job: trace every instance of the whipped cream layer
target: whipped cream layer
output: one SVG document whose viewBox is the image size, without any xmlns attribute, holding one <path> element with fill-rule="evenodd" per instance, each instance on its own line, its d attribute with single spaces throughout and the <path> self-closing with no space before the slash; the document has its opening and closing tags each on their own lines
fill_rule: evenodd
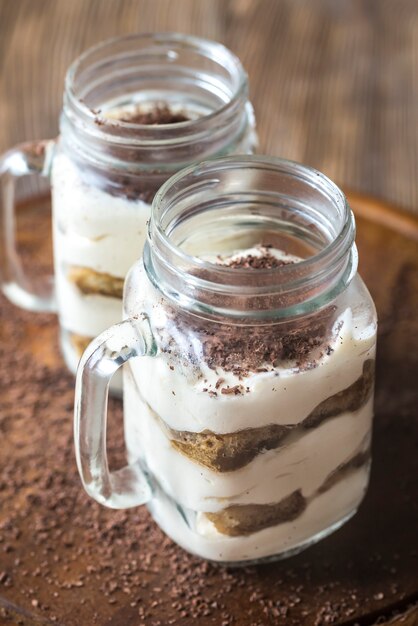
<svg viewBox="0 0 418 626">
<path fill-rule="evenodd" d="M 311 499 L 303 513 L 294 520 L 273 526 L 247 536 L 229 537 L 219 533 L 204 513 L 193 514 L 182 511 L 168 498 L 158 493 L 148 506 L 155 520 L 167 535 L 187 551 L 210 560 L 224 562 L 235 562 L 257 559 L 293 551 L 297 552 L 323 538 L 338 528 L 355 513 L 364 496 L 368 483 L 369 469 L 365 466 L 350 473 L 344 480 L 323 493 Z"/>
<path fill-rule="evenodd" d="M 114 196 L 99 188 L 84 181 L 80 171 L 65 154 L 61 153 L 54 157 L 52 175 L 54 246 L 57 273 L 59 273 L 61 264 L 82 266 L 123 278 L 131 266 L 141 255 L 146 236 L 146 226 L 150 211 L 150 205 L 140 200 L 132 200 L 119 196 Z"/>
<path fill-rule="evenodd" d="M 364 362 L 375 356 L 376 327 L 374 323 L 365 326 L 359 322 L 359 312 L 354 320 L 352 308 L 346 308 L 337 319 L 332 330 L 330 340 L 326 343 L 334 350 L 316 357 L 316 367 L 304 369 L 291 362 L 283 362 L 273 368 L 268 364 L 269 372 L 251 372 L 243 378 L 221 368 L 212 369 L 202 360 L 197 374 L 195 369 L 173 362 L 169 353 L 161 352 L 155 357 L 144 357 L 131 362 L 131 371 L 135 382 L 144 401 L 171 428 L 182 431 L 201 432 L 207 429 L 220 435 L 248 428 L 272 424 L 293 425 L 300 423 L 323 401 L 353 384 L 362 374 Z M 164 312 L 159 305 L 160 298 L 153 286 L 142 281 L 140 298 L 154 305 L 151 315 L 156 332 L 167 324 Z M 218 393 L 217 384 L 220 378 L 224 380 L 222 387 L 241 385 L 246 389 L 245 393 L 238 395 Z M 217 391 L 216 397 L 209 393 Z"/>
<path fill-rule="evenodd" d="M 122 301 L 119 299 L 105 296 L 98 294 L 83 294 L 64 276 L 56 285 L 59 301 L 63 303 L 63 307 L 60 313 L 60 317 L 61 325 L 70 332 L 86 337 L 94 338 L 110 326 L 120 321 L 122 317 Z"/>
</svg>

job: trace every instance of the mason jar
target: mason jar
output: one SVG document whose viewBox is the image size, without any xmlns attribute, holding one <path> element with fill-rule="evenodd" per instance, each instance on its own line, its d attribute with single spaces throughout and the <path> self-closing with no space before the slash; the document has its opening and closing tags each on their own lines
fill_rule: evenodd
<svg viewBox="0 0 418 626">
<path fill-rule="evenodd" d="M 256 143 L 253 108 L 249 102 L 247 77 L 238 58 L 221 44 L 187 35 L 175 34 L 137 34 L 107 41 L 88 50 L 77 59 L 67 72 L 58 140 L 19 146 L 5 155 L 0 170 L 3 185 L 4 253 L 1 257 L 1 272 L 4 292 L 16 304 L 32 310 L 56 310 L 59 316 L 63 354 L 70 370 L 75 372 L 81 354 L 90 341 L 106 327 L 121 320 L 123 282 L 128 269 L 141 254 L 153 196 L 162 183 L 178 170 L 191 163 L 222 155 L 252 153 Z M 37 290 L 34 282 L 23 272 L 14 240 L 14 205 L 10 187 L 15 177 L 36 173 L 51 177 L 52 192 L 55 290 L 51 292 L 50 279 Z"/>
<path fill-rule="evenodd" d="M 82 359 L 76 383 L 75 438 L 78 466 L 86 492 L 104 505 L 118 509 L 146 503 L 158 525 L 184 549 L 212 561 L 235 564 L 289 556 L 329 535 L 354 515 L 365 494 L 369 479 L 377 315 L 370 294 L 357 272 L 354 217 L 341 190 L 325 176 L 309 167 L 285 160 L 252 156 L 223 158 L 187 168 L 165 183 L 154 199 L 143 258 L 131 268 L 124 288 L 124 321 L 105 332 L 90 345 Z M 124 429 L 129 466 L 109 474 L 106 453 L 106 388 L 113 374 L 124 362 Z"/>
</svg>

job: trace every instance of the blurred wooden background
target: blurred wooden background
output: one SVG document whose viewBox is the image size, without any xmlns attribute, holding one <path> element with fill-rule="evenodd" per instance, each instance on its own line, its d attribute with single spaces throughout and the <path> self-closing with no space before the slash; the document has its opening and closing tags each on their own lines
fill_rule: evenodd
<svg viewBox="0 0 418 626">
<path fill-rule="evenodd" d="M 418 0 L 0 0 L 0 151 L 20 141 L 53 136 L 57 133 L 65 69 L 81 51 L 100 40 L 119 34 L 141 31 L 179 31 L 201 35 L 223 42 L 240 56 L 249 74 L 252 100 L 256 110 L 262 151 L 302 161 L 319 168 L 345 188 L 371 194 L 418 213 Z"/>
</svg>

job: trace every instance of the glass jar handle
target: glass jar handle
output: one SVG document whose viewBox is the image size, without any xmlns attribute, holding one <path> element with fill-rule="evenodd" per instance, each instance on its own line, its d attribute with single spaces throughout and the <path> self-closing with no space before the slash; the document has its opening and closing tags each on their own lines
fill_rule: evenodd
<svg viewBox="0 0 418 626">
<path fill-rule="evenodd" d="M 3 292 L 11 302 L 25 309 L 32 311 L 56 311 L 54 295 L 53 280 L 52 276 L 46 277 L 41 287 L 35 288 L 30 279 L 25 273 L 16 246 L 15 192 L 16 180 L 25 176 L 34 174 L 43 177 L 48 177 L 55 145 L 55 140 L 43 140 L 19 145 L 4 154 L 0 161 L 0 280 Z"/>
<path fill-rule="evenodd" d="M 100 503 L 111 508 L 120 509 L 134 507 L 148 502 L 152 496 L 152 489 L 138 462 L 113 472 L 109 472 L 106 445 L 107 407 L 110 380 L 118 368 L 133 357 L 154 356 L 157 350 L 147 315 L 143 315 L 136 318 L 131 318 L 109 328 L 92 341 L 81 358 L 76 377 L 74 435 L 77 464 L 84 488 L 90 496 Z"/>
</svg>

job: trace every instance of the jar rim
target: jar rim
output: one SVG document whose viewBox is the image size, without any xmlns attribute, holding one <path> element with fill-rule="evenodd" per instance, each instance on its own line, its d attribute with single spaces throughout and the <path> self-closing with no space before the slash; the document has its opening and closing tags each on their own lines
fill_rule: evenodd
<svg viewBox="0 0 418 626">
<path fill-rule="evenodd" d="M 287 159 L 258 155 L 254 156 L 237 156 L 218 158 L 185 168 L 165 182 L 154 197 L 148 229 L 147 249 L 144 258 L 163 277 L 168 272 L 181 274 L 183 283 L 188 283 L 191 294 L 209 291 L 239 296 L 245 295 L 251 298 L 259 298 L 276 293 L 299 295 L 297 305 L 282 311 L 284 316 L 301 310 L 300 306 L 306 293 L 315 291 L 316 295 L 308 306 L 321 306 L 334 297 L 350 283 L 357 269 L 357 256 L 354 243 L 355 231 L 354 217 L 342 190 L 326 176 L 314 168 Z M 213 181 L 216 186 L 216 172 L 228 169 L 238 169 L 253 168 L 285 174 L 306 184 L 311 183 L 319 191 L 324 191 L 340 213 L 340 224 L 335 235 L 323 248 L 297 263 L 257 270 L 258 283 L 246 284 L 246 278 L 254 275 L 254 270 L 240 267 L 231 268 L 225 265 L 210 262 L 189 254 L 172 240 L 161 222 L 167 211 L 167 196 L 176 189 L 182 200 L 187 194 L 187 187 L 181 188 L 181 183 L 193 176 L 198 180 L 199 176 L 213 176 Z M 322 285 L 321 289 L 314 289 L 314 285 Z M 210 271 L 210 279 L 202 278 L 202 274 L 207 277 Z M 175 194 L 172 199 L 172 206 L 176 201 Z"/>
<path fill-rule="evenodd" d="M 189 255 L 173 243 L 163 230 L 160 223 L 156 222 L 156 214 L 166 194 L 177 184 L 191 174 L 197 175 L 201 172 L 223 167 L 233 167 L 249 165 L 253 166 L 272 167 L 279 170 L 291 167 L 299 174 L 306 173 L 319 177 L 322 183 L 335 193 L 337 200 L 344 206 L 344 219 L 339 233 L 323 250 L 299 262 L 299 267 L 305 267 L 313 261 L 322 260 L 340 246 L 340 242 L 345 239 L 347 233 L 354 224 L 354 218 L 346 197 L 342 190 L 328 177 L 317 169 L 289 159 L 259 155 L 242 155 L 216 158 L 186 167 L 169 178 L 159 189 L 153 199 L 150 221 L 148 227 L 148 236 L 151 240 L 154 225 L 165 246 L 185 261 L 194 263 L 205 269 L 213 269 L 213 264 L 195 256 Z M 271 273 L 285 273 L 291 270 L 291 265 L 283 265 L 276 268 L 265 268 L 258 270 L 266 274 Z M 251 274 L 253 270 L 246 268 L 234 268 L 234 273 Z M 220 272 L 231 273 L 231 269 L 226 266 L 220 265 L 216 267 Z M 354 239 L 354 232 L 351 238 Z"/>
<path fill-rule="evenodd" d="M 68 68 L 65 79 L 65 92 L 74 113 L 93 128 L 97 127 L 99 118 L 100 124 L 99 129 L 103 135 L 106 129 L 114 137 L 116 130 L 121 135 L 135 131 L 141 134 L 138 141 L 149 136 L 158 141 L 158 135 L 172 130 L 197 133 L 209 122 L 227 113 L 238 105 L 241 100 L 247 96 L 248 86 L 248 77 L 242 64 L 238 57 L 223 44 L 209 39 L 175 32 L 137 33 L 110 38 L 90 47 L 78 56 Z M 90 108 L 77 94 L 74 87 L 74 82 L 81 65 L 97 54 L 111 48 L 116 44 L 127 44 L 131 42 L 148 42 L 153 46 L 158 46 L 170 44 L 177 45 L 181 44 L 182 48 L 197 52 L 203 51 L 204 55 L 214 60 L 223 56 L 228 59 L 229 65 L 235 69 L 238 79 L 238 83 L 228 101 L 211 112 L 194 119 L 178 122 L 174 125 L 169 123 L 152 125 L 133 123 L 104 117 L 98 117 L 98 112 Z"/>
</svg>

